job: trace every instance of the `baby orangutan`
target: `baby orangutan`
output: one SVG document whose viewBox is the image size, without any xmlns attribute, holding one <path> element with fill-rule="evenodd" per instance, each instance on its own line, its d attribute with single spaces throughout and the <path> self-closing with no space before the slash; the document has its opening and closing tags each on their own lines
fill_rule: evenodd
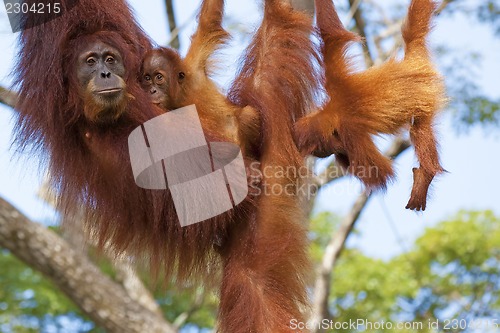
<svg viewBox="0 0 500 333">
<path fill-rule="evenodd" d="M 443 172 L 439 159 L 436 140 L 433 128 L 433 120 L 446 101 L 442 79 L 433 66 L 426 43 L 426 38 L 430 29 L 430 21 L 436 6 L 432 0 L 415 0 L 411 2 L 407 18 L 402 30 L 405 47 L 405 55 L 403 60 L 390 59 L 384 64 L 370 68 L 363 72 L 355 73 L 351 65 L 352 60 L 346 53 L 349 45 L 360 40 L 360 37 L 344 28 L 337 14 L 332 0 L 316 0 L 317 24 L 321 35 L 326 74 L 326 89 L 330 99 L 323 109 L 300 120 L 295 127 L 295 139 L 302 152 L 322 157 L 335 154 L 338 162 L 370 188 L 384 188 L 389 180 L 395 175 L 391 161 L 380 152 L 373 141 L 372 136 L 380 134 L 396 134 L 403 128 L 409 126 L 411 139 L 421 167 L 413 169 L 414 181 L 411 196 L 406 208 L 414 210 L 425 210 L 428 188 L 435 175 Z"/>
<path fill-rule="evenodd" d="M 199 17 L 199 24 L 196 32 L 192 37 L 192 41 L 186 57 L 182 59 L 176 50 L 169 48 L 159 48 L 149 51 L 145 56 L 141 71 L 142 87 L 150 92 L 153 102 L 158 105 L 166 111 L 177 109 L 189 105 L 196 105 L 203 128 L 216 131 L 220 134 L 222 139 L 236 143 L 243 149 L 244 156 L 256 157 L 257 145 L 260 134 L 260 115 L 254 108 L 237 106 L 227 99 L 210 77 L 211 57 L 220 47 L 224 45 L 229 36 L 222 26 L 223 1 L 203 1 Z"/>
<path fill-rule="evenodd" d="M 257 155 L 257 143 L 259 136 L 260 121 L 258 112 L 253 108 L 249 107 L 241 108 L 231 103 L 219 90 L 205 72 L 206 68 L 202 66 L 191 66 L 193 70 L 188 70 L 189 66 L 186 60 L 183 60 L 175 50 L 167 48 L 158 48 L 150 51 L 146 54 L 142 68 L 142 87 L 150 92 L 153 103 L 159 106 L 166 111 L 173 110 L 192 104 L 196 105 L 203 127 L 221 133 L 221 138 L 239 144 L 244 151 L 245 156 L 249 154 L 253 156 Z"/>
</svg>

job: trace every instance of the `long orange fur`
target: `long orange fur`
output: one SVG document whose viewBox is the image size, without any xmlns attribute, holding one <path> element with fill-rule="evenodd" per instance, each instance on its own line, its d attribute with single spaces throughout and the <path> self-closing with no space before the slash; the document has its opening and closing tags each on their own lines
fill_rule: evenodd
<svg viewBox="0 0 500 333">
<path fill-rule="evenodd" d="M 323 43 L 323 52 L 326 74 L 326 88 L 330 99 L 322 110 L 300 120 L 295 129 L 296 140 L 303 152 L 323 156 L 335 153 L 338 161 L 367 186 L 372 188 L 385 187 L 388 181 L 395 176 L 391 161 L 382 154 L 374 144 L 372 136 L 380 134 L 396 134 L 406 126 L 410 126 L 410 134 L 421 167 L 414 169 L 414 184 L 407 208 L 417 210 L 425 210 L 428 187 L 435 175 L 444 171 L 440 165 L 433 125 L 434 118 L 445 102 L 444 84 L 441 77 L 433 66 L 426 43 L 426 38 L 430 30 L 430 22 L 436 6 L 432 0 L 413 0 L 410 5 L 406 21 L 402 29 L 402 33 L 405 44 L 405 55 L 402 61 L 391 59 L 379 66 L 372 67 L 362 72 L 354 72 L 352 65 L 353 61 L 347 54 L 349 45 L 360 40 L 357 35 L 345 29 L 340 20 L 331 0 L 316 0 L 318 26 Z"/>
<path fill-rule="evenodd" d="M 243 333 L 254 332 L 273 333 L 290 332 L 290 320 L 295 319 L 301 321 L 307 320 L 304 311 L 307 307 L 306 281 L 311 270 L 307 254 L 307 231 L 306 218 L 299 193 L 303 180 L 293 171 L 282 175 L 272 171 L 284 167 L 297 171 L 304 166 L 303 159 L 295 145 L 292 132 L 293 124 L 313 106 L 319 82 L 313 62 L 318 55 L 310 39 L 312 32 L 312 21 L 306 14 L 296 11 L 283 0 L 265 0 L 263 21 L 245 54 L 245 62 L 230 92 L 230 98 L 241 106 L 250 106 L 259 111 L 261 120 L 260 160 L 264 178 L 262 188 L 270 193 L 264 193 L 258 198 L 255 219 L 249 226 L 240 226 L 243 237 L 231 237 L 225 262 L 220 309 L 221 331 L 225 333 Z M 279 188 L 283 192 L 271 192 Z"/>
<path fill-rule="evenodd" d="M 224 44 L 228 36 L 221 26 L 223 0 L 205 0 L 202 4 L 198 26 L 186 57 L 182 60 L 173 50 L 165 48 L 154 50 L 146 55 L 144 67 L 149 74 L 159 71 L 170 73 L 166 107 L 176 108 L 195 103 L 204 127 L 216 128 L 228 138 L 241 144 L 246 156 L 258 157 L 265 175 L 261 189 L 264 193 L 257 199 L 256 208 L 247 220 L 238 221 L 230 230 L 230 234 L 219 247 L 224 264 L 219 315 L 219 331 L 228 333 L 267 332 L 289 332 L 289 324 L 292 319 L 303 321 L 307 301 L 305 281 L 309 265 L 306 253 L 307 241 L 304 211 L 297 193 L 302 181 L 296 175 L 276 176 L 265 171 L 281 167 L 298 169 L 303 166 L 302 158 L 293 141 L 292 132 L 293 123 L 314 105 L 314 96 L 319 83 L 311 60 L 319 56 L 309 38 L 313 31 L 311 19 L 279 0 L 266 0 L 263 21 L 244 57 L 244 64 L 230 92 L 229 99 L 221 93 L 209 76 L 212 64 L 210 60 L 217 49 Z M 276 189 L 289 189 L 289 193 L 273 194 L 265 191 Z M 185 79 L 177 81 L 177 73 L 181 70 L 186 71 Z M 155 64 L 161 64 L 167 68 L 153 68 Z"/>
</svg>

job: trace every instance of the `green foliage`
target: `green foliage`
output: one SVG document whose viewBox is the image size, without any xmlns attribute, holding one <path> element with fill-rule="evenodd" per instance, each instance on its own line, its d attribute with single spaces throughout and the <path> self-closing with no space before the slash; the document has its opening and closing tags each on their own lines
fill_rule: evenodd
<svg viewBox="0 0 500 333">
<path fill-rule="evenodd" d="M 500 111 L 500 103 L 492 100 L 484 96 L 479 96 L 475 95 L 477 96 L 472 96 L 468 99 L 464 100 L 465 109 L 461 116 L 461 121 L 466 124 L 471 125 L 478 123 L 485 124 L 489 124 L 498 125 L 499 121 Z"/>
<path fill-rule="evenodd" d="M 0 252 L 0 267 L 2 267 L 0 275 L 0 331 L 25 332 L 40 332 L 42 328 L 51 325 L 58 326 L 58 319 L 62 316 L 73 316 L 79 312 L 72 302 L 47 279 L 24 264 L 13 256 L 8 251 L 4 250 Z"/>
<path fill-rule="evenodd" d="M 216 294 L 213 290 L 207 290 L 203 288 L 196 288 L 192 287 L 180 289 L 174 285 L 170 285 L 165 292 L 160 291 L 155 294 L 155 297 L 158 301 L 165 316 L 168 321 L 173 322 L 182 315 L 188 315 L 186 322 L 183 326 L 194 326 L 202 328 L 210 328 L 214 327 L 218 304 L 218 298 Z"/>
<path fill-rule="evenodd" d="M 450 106 L 458 118 L 458 128 L 468 127 L 475 124 L 480 124 L 484 126 L 492 126 L 497 127 L 500 123 L 500 100 L 495 100 L 482 94 L 481 90 L 473 78 L 478 77 L 478 63 L 481 59 L 480 55 L 474 54 L 460 57 L 456 56 L 451 56 L 452 50 L 447 50 L 441 47 L 440 54 L 449 54 L 448 64 L 444 66 L 450 97 Z"/>
<path fill-rule="evenodd" d="M 479 6 L 478 15 L 479 20 L 484 23 L 490 24 L 494 30 L 496 34 L 500 36 L 500 2 L 497 0 L 489 0 L 484 2 Z"/>
<path fill-rule="evenodd" d="M 479 124 L 485 126 L 491 126 L 498 127 L 500 118 L 500 100 L 485 95 L 479 86 L 477 80 L 478 74 L 475 70 L 481 62 L 481 58 L 477 55 L 463 50 L 454 50 L 451 52 L 449 51 L 443 55 L 452 59 L 452 66 L 448 66 L 445 70 L 445 76 L 447 80 L 451 102 L 450 106 L 458 116 L 459 123 L 468 126 Z M 494 0 L 482 1 L 469 6 L 460 6 L 462 3 L 467 4 L 469 2 L 455 0 L 450 6 L 450 13 L 461 12 L 469 17 L 477 17 L 479 23 L 488 25 L 496 35 L 500 37 L 500 0 Z"/>
<path fill-rule="evenodd" d="M 470 323 L 475 320 L 490 318 L 493 325 L 493 318 L 500 318 L 500 218 L 495 216 L 490 210 L 485 212 L 462 212 L 452 219 L 427 230 L 417 241 L 410 251 L 387 261 L 383 261 L 367 257 L 355 249 L 345 251 L 334 271 L 332 282 L 332 292 L 329 305 L 336 322 L 345 323 L 351 320 L 365 319 L 372 323 L 391 322 L 394 326 L 392 330 L 387 328 L 382 331 L 405 332 L 435 332 L 429 326 L 429 321 L 439 320 L 442 325 L 446 319 L 467 319 Z M 412 329 L 395 329 L 397 323 L 420 323 L 423 327 Z M 322 223 L 326 220 L 318 218 L 313 220 L 313 228 L 318 223 L 321 230 L 328 230 Z M 357 332 L 351 329 L 336 329 L 335 332 Z M 365 332 L 378 332 L 382 330 L 368 329 Z M 317 237 L 315 241 L 322 241 L 322 237 Z"/>
</svg>

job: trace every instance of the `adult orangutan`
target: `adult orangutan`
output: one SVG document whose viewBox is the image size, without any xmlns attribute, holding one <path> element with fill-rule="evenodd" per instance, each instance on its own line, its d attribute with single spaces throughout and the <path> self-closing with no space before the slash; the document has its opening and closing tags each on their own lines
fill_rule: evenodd
<svg viewBox="0 0 500 333">
<path fill-rule="evenodd" d="M 64 15 L 39 26 L 36 15 L 28 14 L 26 20 L 32 28 L 21 33 L 17 83 L 20 89 L 17 143 L 24 149 L 32 148 L 47 158 L 53 185 L 58 192 L 62 211 L 69 212 L 84 206 L 88 228 L 101 245 L 108 244 L 117 251 L 148 258 L 153 268 L 174 276 L 181 281 L 188 279 L 205 279 L 222 266 L 222 279 L 219 330 L 226 333 L 251 332 L 290 332 L 288 325 L 291 319 L 304 320 L 303 311 L 307 302 L 305 283 L 308 268 L 305 218 L 297 194 L 301 181 L 296 174 L 278 176 L 272 172 L 265 172 L 262 186 L 263 194 L 254 200 L 250 197 L 231 211 L 206 221 L 182 228 L 179 224 L 170 191 L 144 190 L 135 185 L 128 155 L 127 138 L 134 129 L 165 111 L 150 102 L 150 92 L 143 91 L 139 83 L 141 61 L 151 48 L 150 42 L 138 26 L 123 0 L 80 0 L 70 11 L 66 10 L 71 0 L 60 1 Z M 243 110 L 247 106 L 256 111 L 261 127 L 256 136 L 258 153 L 263 171 L 281 166 L 301 168 L 302 159 L 292 139 L 292 124 L 311 107 L 317 82 L 313 60 L 317 55 L 309 37 L 312 32 L 311 19 L 278 0 L 266 0 L 264 20 L 244 59 L 244 65 L 231 94 L 235 109 Z M 256 135 L 254 125 L 245 130 L 239 113 L 217 114 L 218 107 L 204 104 L 210 96 L 203 96 L 194 102 L 199 104 L 201 120 L 213 119 L 203 125 L 208 140 L 237 142 L 246 135 Z M 192 54 L 194 58 L 208 56 L 219 44 L 206 22 L 221 23 L 223 1 L 207 0 L 203 2 L 198 33 L 207 53 Z M 196 85 L 187 69 L 183 76 L 180 71 L 168 74 Z M 282 191 L 266 193 L 267 189 Z"/>
</svg>

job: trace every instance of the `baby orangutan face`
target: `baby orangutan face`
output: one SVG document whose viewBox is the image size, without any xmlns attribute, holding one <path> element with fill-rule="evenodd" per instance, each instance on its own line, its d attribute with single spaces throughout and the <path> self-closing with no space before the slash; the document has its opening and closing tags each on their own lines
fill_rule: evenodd
<svg viewBox="0 0 500 333">
<path fill-rule="evenodd" d="M 147 53 L 144 59 L 141 72 L 141 83 L 144 89 L 149 92 L 153 103 L 158 105 L 165 110 L 171 110 L 184 106 L 177 102 L 182 99 L 182 86 L 185 76 L 182 60 L 176 51 L 165 48 L 153 50 Z"/>
</svg>

